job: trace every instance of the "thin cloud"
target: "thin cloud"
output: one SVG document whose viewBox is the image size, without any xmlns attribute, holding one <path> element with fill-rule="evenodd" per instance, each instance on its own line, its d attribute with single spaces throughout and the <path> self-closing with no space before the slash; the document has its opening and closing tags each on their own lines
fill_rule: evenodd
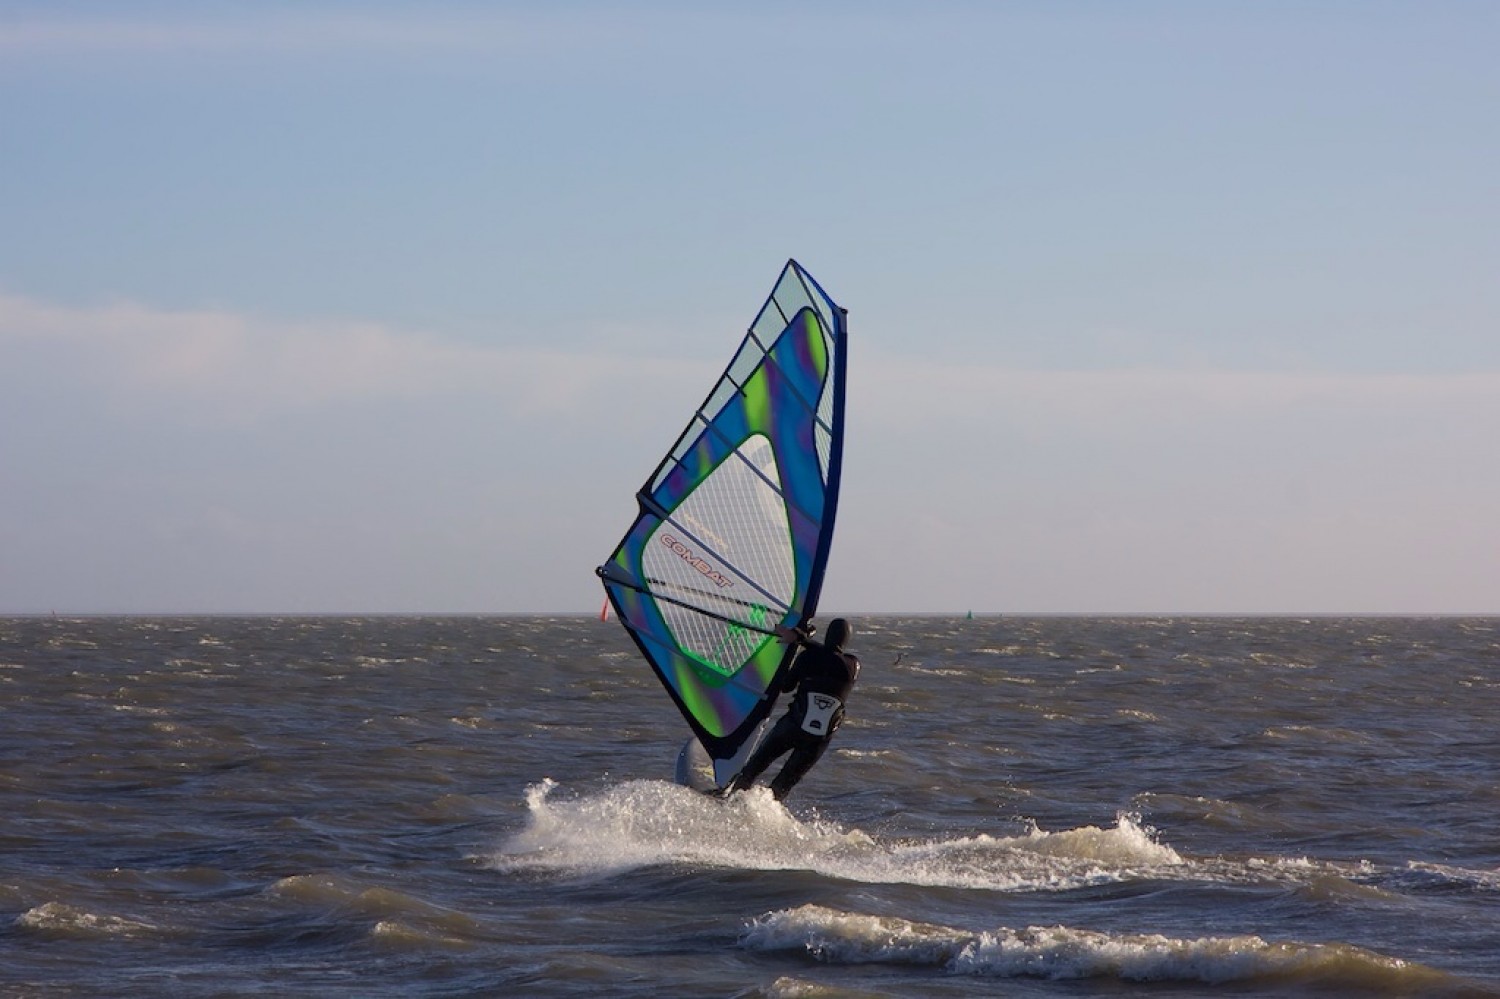
<svg viewBox="0 0 1500 999">
<path fill-rule="evenodd" d="M 684 418 L 713 372 L 712 363 L 600 349 L 577 353 L 453 342 L 435 334 L 358 321 L 280 322 L 216 310 L 164 310 L 125 301 L 94 307 L 67 306 L 0 293 L 0 346 L 8 349 L 10 376 L 88 384 L 118 397 L 156 398 L 165 394 L 242 415 L 383 400 L 460 395 L 487 395 L 517 414 L 597 418 L 626 406 L 674 406 Z M 1500 372 L 1412 375 L 1240 371 L 1156 368 L 1077 371 L 1032 371 L 982 365 L 950 365 L 881 354 L 859 358 L 850 403 L 852 417 L 876 433 L 944 426 L 947 437 L 1004 423 L 1116 434 L 1136 428 L 1213 421 L 1282 421 L 1308 413 L 1406 413 L 1414 421 L 1449 420 L 1486 432 L 1500 429 Z M 651 343 L 649 330 L 628 337 L 632 343 Z"/>
<path fill-rule="evenodd" d="M 973 606 L 1010 609 L 1432 611 L 1493 609 L 1499 471 L 1487 458 L 1500 431 L 1500 374 L 1389 376 L 1165 369 L 1061 372 L 934 364 L 870 350 L 856 356 L 851 382 L 849 447 L 840 552 L 829 589 L 845 607 L 912 609 Z M 490 559 L 537 560 L 537 549 L 485 525 L 554 516 L 570 524 L 553 535 L 578 539 L 562 561 L 592 564 L 585 525 L 613 525 L 637 482 L 699 402 L 718 364 L 595 350 L 585 355 L 468 343 L 367 322 L 277 322 L 219 310 L 169 311 L 130 302 L 83 308 L 0 294 L 0 393 L 79 413 L 101 398 L 122 421 L 59 426 L 128 458 L 124 476 L 104 462 L 88 491 L 58 487 L 57 455 L 86 466 L 101 453 L 10 442 L 27 489 L 11 491 L 10 546 L 49 568 L 66 538 L 89 538 L 82 564 L 161 530 L 190 530 L 196 541 L 176 543 L 182 579 L 204 579 L 199 548 L 251 565 L 265 589 L 226 594 L 224 606 L 276 607 L 284 578 L 330 570 L 298 553 L 282 564 L 261 554 L 268 541 L 324 529 L 250 487 L 273 470 L 237 471 L 233 452 L 158 450 L 146 429 L 251 424 L 256 453 L 281 456 L 283 477 L 303 491 L 339 498 L 342 519 L 380 525 L 364 534 L 343 528 L 341 565 L 361 566 L 372 537 L 431 539 L 431 516 L 409 517 L 409 508 L 441 510 L 465 539 L 492 536 Z M 333 408 L 369 416 L 369 458 L 392 427 L 447 451 L 438 463 L 454 469 L 477 447 L 493 480 L 453 482 L 418 503 L 384 480 L 381 461 L 346 458 L 325 469 L 301 446 Z M 354 606 L 411 607 L 416 596 L 365 587 L 364 577 L 322 584 L 329 594 L 346 585 Z M 169 580 L 153 599 L 162 607 L 200 607 L 199 596 Z M 514 590 L 494 606 L 539 610 L 564 598 Z M 470 606 L 457 589 L 421 596 L 433 606 Z M 461 575 L 471 555 L 457 542 L 442 552 Z M 32 594 L 0 591 L 0 606 L 33 607 Z M 374 411 L 390 401 L 411 401 L 394 424 Z M 471 426 L 475 414 L 484 422 L 471 438 L 443 440 L 456 427 Z M 138 466 L 170 487 L 141 491 Z M 629 339 L 636 344 L 668 341 L 648 328 Z M 508 469 L 535 469 L 523 489 Z"/>
<path fill-rule="evenodd" d="M 663 359 L 468 345 L 366 322 L 278 322 L 217 311 L 168 311 L 126 302 L 97 307 L 62 306 L 0 293 L 0 348 L 8 348 L 10 376 L 90 386 L 120 400 L 145 402 L 166 397 L 196 403 L 203 412 L 244 418 L 323 406 L 462 394 L 491 397 L 505 410 L 523 416 L 557 416 L 606 406 L 605 391 L 613 382 L 655 383 L 708 374 L 699 364 Z"/>
<path fill-rule="evenodd" d="M 1107 425 L 1128 414 L 1150 423 L 1215 415 L 1281 414 L 1293 410 L 1328 408 L 1380 409 L 1390 407 L 1431 411 L 1465 411 L 1500 423 L 1500 372 L 1417 375 L 1280 371 L 1242 371 L 1206 368 L 1126 368 L 1079 371 L 1027 370 L 988 365 L 951 365 L 888 356 L 858 361 L 859 380 L 852 392 L 871 401 L 869 420 L 877 425 L 907 425 L 913 420 L 951 423 L 954 427 L 992 422 L 999 413 L 1044 414 L 1069 426 Z"/>
</svg>

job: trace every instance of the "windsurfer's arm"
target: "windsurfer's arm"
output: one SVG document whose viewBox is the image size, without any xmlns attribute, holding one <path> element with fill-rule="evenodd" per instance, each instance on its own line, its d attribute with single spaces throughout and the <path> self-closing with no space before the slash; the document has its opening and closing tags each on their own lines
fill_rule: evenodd
<svg viewBox="0 0 1500 999">
<path fill-rule="evenodd" d="M 791 666 L 781 678 L 780 682 L 773 689 L 774 697 L 794 688 L 800 681 L 805 664 L 806 651 L 799 651 L 793 660 Z M 804 624 L 798 627 L 782 626 L 777 629 L 778 640 L 785 645 L 795 647 L 799 646 L 806 647 L 812 644 L 808 639 L 813 630 L 812 624 Z"/>
</svg>

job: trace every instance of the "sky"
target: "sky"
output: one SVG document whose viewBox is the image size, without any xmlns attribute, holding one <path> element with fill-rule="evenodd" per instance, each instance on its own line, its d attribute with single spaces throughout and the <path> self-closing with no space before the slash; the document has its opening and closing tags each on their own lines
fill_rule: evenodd
<svg viewBox="0 0 1500 999">
<path fill-rule="evenodd" d="M 851 315 L 845 486 L 822 606 L 826 611 L 935 613 L 1500 614 L 1500 5 L 1475 2 L 791 2 L 240 3 L 0 3 L 0 613 L 592 613 L 603 600 L 594 573 L 635 515 L 634 495 L 726 362 L 788 256 L 798 259 Z"/>
</svg>

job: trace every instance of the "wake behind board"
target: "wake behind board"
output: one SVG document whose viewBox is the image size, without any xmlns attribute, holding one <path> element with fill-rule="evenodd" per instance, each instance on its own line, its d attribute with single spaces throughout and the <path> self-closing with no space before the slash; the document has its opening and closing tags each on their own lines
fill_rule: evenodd
<svg viewBox="0 0 1500 999">
<path fill-rule="evenodd" d="M 711 772 L 714 787 L 722 787 L 738 773 L 772 710 L 797 647 L 777 641 L 777 628 L 806 625 L 815 612 L 831 545 L 842 463 L 847 339 L 844 312 L 795 260 L 788 262 L 730 362 L 636 496 L 639 511 L 610 558 L 597 569 L 614 612 L 688 724 L 699 750 L 679 754 L 679 782 L 697 788 Z"/>
</svg>

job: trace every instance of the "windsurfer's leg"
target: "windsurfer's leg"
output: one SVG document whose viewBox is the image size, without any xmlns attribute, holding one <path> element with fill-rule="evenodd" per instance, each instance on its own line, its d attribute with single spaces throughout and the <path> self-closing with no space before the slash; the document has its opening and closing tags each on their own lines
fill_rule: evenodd
<svg viewBox="0 0 1500 999">
<path fill-rule="evenodd" d="M 770 785 L 774 797 L 779 801 L 784 800 L 793 788 L 818 761 L 825 751 L 829 743 L 829 739 L 820 739 L 811 743 L 798 743 L 780 772 Z"/>
<path fill-rule="evenodd" d="M 784 716 L 776 725 L 750 758 L 744 767 L 731 783 L 726 790 L 732 793 L 750 787 L 761 774 L 779 757 L 793 747 L 793 734 L 796 728 L 788 725 L 788 718 Z"/>
</svg>

